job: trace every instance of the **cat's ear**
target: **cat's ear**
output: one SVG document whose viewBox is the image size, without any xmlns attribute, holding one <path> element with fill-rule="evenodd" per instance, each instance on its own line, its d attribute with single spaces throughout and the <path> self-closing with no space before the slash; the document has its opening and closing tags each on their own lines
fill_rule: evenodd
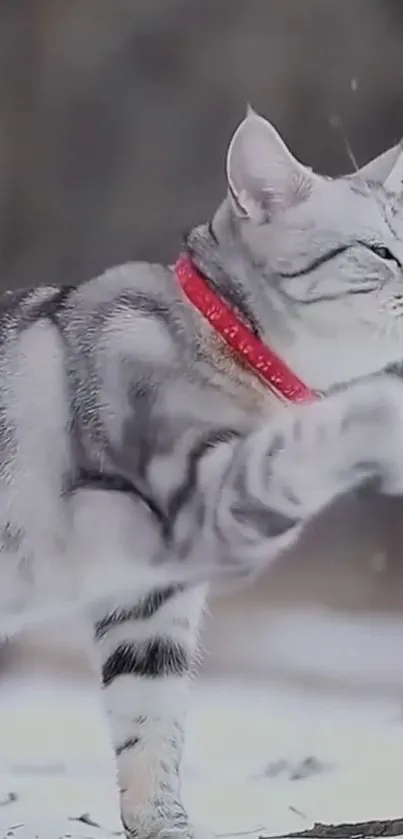
<svg viewBox="0 0 403 839">
<path fill-rule="evenodd" d="M 393 148 L 399 150 L 393 166 L 384 182 L 384 188 L 393 194 L 400 197 L 403 192 L 403 148 L 401 144 Z"/>
<path fill-rule="evenodd" d="M 259 222 L 270 218 L 278 211 L 299 202 L 309 195 L 315 178 L 312 172 L 295 159 L 274 127 L 249 106 L 246 116 L 233 135 L 227 154 L 226 167 L 229 194 L 235 209 L 238 214 Z"/>
<path fill-rule="evenodd" d="M 399 143 L 381 154 L 377 157 L 370 161 L 358 170 L 358 172 L 353 174 L 358 175 L 366 181 L 383 185 L 386 187 L 388 182 L 390 187 L 393 173 L 394 171 L 396 176 L 396 166 L 402 155 L 403 149 L 402 144 Z"/>
</svg>

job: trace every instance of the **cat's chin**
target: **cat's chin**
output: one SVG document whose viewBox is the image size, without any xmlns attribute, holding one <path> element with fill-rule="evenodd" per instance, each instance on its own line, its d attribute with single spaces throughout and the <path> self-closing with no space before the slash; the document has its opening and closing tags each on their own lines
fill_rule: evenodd
<svg viewBox="0 0 403 839">
<path fill-rule="evenodd" d="M 287 353 L 284 359 L 293 372 L 308 386 L 320 392 L 326 392 L 361 379 L 386 372 L 403 377 L 403 346 L 400 342 L 380 341 L 375 338 L 371 343 L 367 341 L 361 345 L 354 336 L 342 339 L 338 345 L 333 341 L 318 341 L 316 336 L 312 338 L 305 336 L 286 349 Z"/>
</svg>

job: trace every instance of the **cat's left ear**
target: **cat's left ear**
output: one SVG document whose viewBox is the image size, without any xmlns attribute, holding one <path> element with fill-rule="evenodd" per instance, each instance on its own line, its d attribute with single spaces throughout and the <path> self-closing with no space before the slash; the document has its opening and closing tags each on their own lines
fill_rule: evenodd
<svg viewBox="0 0 403 839">
<path fill-rule="evenodd" d="M 229 194 L 237 214 L 259 222 L 270 219 L 275 213 L 302 201 L 310 194 L 316 176 L 294 157 L 274 127 L 266 120 L 248 107 L 247 115 L 235 132 L 230 143 L 227 155 L 226 168 Z"/>
</svg>

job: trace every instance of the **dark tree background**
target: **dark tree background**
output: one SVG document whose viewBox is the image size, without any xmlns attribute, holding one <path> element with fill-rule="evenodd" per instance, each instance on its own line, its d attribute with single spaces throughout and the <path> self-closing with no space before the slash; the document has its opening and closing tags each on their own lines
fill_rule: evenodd
<svg viewBox="0 0 403 839">
<path fill-rule="evenodd" d="M 360 164 L 403 135 L 403 0 L 267 0 L 0 0 L 0 253 L 2 286 L 76 282 L 112 264 L 132 258 L 171 259 L 179 247 L 182 230 L 209 215 L 223 193 L 223 157 L 230 134 L 243 114 L 247 101 L 271 118 L 303 161 L 329 174 L 350 169 L 343 130 Z"/>
</svg>

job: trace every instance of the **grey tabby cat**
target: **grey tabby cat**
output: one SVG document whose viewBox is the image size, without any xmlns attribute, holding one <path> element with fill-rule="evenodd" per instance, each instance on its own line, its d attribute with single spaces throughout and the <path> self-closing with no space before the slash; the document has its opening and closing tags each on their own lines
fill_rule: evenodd
<svg viewBox="0 0 403 839">
<path fill-rule="evenodd" d="M 288 362 L 293 387 L 312 401 L 278 414 L 259 361 L 251 368 L 240 345 L 240 358 L 228 349 L 231 328 L 218 336 L 206 310 L 202 315 L 185 294 L 174 269 L 140 263 L 118 267 L 80 287 L 48 288 L 4 296 L 1 311 L 1 424 L 0 493 L 2 501 L 0 628 L 5 637 L 78 609 L 87 611 L 94 621 L 106 705 L 118 763 L 123 819 L 128 835 L 140 838 L 194 835 L 180 797 L 180 766 L 189 680 L 196 661 L 198 630 L 208 583 L 258 574 L 296 541 L 305 525 L 336 498 L 375 478 L 382 493 L 403 493 L 403 386 L 394 378 L 381 376 L 326 397 L 326 390 L 379 371 L 403 357 L 403 340 L 391 325 L 394 310 L 401 305 L 403 244 L 395 225 L 394 205 L 382 183 L 401 158 L 397 148 L 374 164 L 376 187 L 370 171 L 332 181 L 314 174 L 294 159 L 272 127 L 251 111 L 233 136 L 227 157 L 228 195 L 210 223 L 194 229 L 186 239 L 186 268 L 220 301 L 259 349 L 269 345 Z M 363 334 L 358 354 L 355 345 L 357 323 Z M 386 328 L 381 342 L 373 336 L 380 323 Z M 281 376 L 271 382 L 279 394 Z"/>
</svg>

